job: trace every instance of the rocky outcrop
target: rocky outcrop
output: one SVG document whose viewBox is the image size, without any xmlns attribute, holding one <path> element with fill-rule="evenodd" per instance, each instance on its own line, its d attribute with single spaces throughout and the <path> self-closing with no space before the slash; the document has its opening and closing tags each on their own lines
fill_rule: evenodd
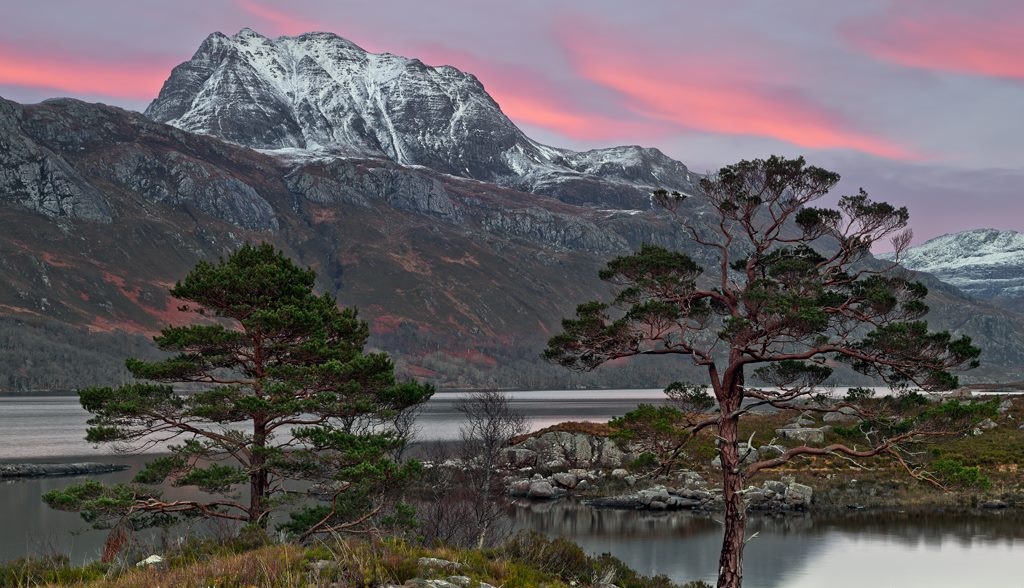
<svg viewBox="0 0 1024 588">
<path fill-rule="evenodd" d="M 530 437 L 519 443 L 508 448 L 505 452 L 506 462 L 509 467 L 517 469 L 527 467 L 551 470 L 563 470 L 571 468 L 594 469 L 611 469 L 618 468 L 631 460 L 631 456 L 625 452 L 610 438 L 582 433 L 572 433 L 560 431 L 551 431 L 535 437 Z"/>
<path fill-rule="evenodd" d="M 85 462 L 78 463 L 38 464 L 29 463 L 17 464 L 0 464 L 0 479 L 6 479 L 36 477 L 74 476 L 88 475 L 115 472 L 129 469 L 128 465 Z"/>
<path fill-rule="evenodd" d="M 690 472 L 681 477 L 681 484 L 676 486 L 655 485 L 649 488 L 626 494 L 589 499 L 585 503 L 593 507 L 660 511 L 667 510 L 720 510 L 723 506 L 720 488 L 711 488 L 696 474 Z M 744 499 L 749 510 L 763 512 L 805 511 L 809 509 L 813 501 L 813 489 L 809 486 L 795 482 L 792 478 L 785 478 L 781 481 L 765 481 L 761 487 L 751 487 L 743 491 Z"/>
<path fill-rule="evenodd" d="M 820 444 L 824 442 L 825 436 L 832 429 L 831 425 L 826 425 L 818 427 L 813 426 L 815 423 L 814 415 L 808 412 L 804 412 L 799 415 L 791 422 L 776 430 L 776 434 L 782 439 L 787 440 L 792 440 L 800 443 L 811 444 Z"/>
<path fill-rule="evenodd" d="M 750 510 L 763 511 L 801 511 L 808 510 L 811 506 L 813 498 L 813 489 L 809 486 L 797 483 L 790 478 L 785 478 L 781 481 L 765 481 L 761 487 L 750 487 L 744 491 L 744 498 Z"/>
<path fill-rule="evenodd" d="M 107 223 L 111 221 L 111 207 L 101 193 L 89 184 L 87 180 L 61 157 L 26 134 L 21 127 L 22 117 L 21 108 L 13 103 L 0 99 L 0 202 L 12 203 L 55 219 L 78 220 Z"/>
</svg>

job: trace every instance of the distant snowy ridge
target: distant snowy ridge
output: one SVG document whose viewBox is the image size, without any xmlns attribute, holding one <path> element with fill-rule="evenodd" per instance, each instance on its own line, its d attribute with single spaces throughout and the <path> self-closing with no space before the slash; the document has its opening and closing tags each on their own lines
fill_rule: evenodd
<svg viewBox="0 0 1024 588">
<path fill-rule="evenodd" d="M 1024 298 L 1024 233 L 1010 230 L 977 229 L 937 237 L 906 251 L 900 263 L 910 269 L 932 274 L 941 280 L 957 287 L 967 293 L 980 298 Z M 886 259 L 892 259 L 892 253 L 877 256 Z"/>
<path fill-rule="evenodd" d="M 190 60 L 175 67 L 158 96 L 144 112 L 147 117 L 188 131 L 206 134 L 258 149 L 276 151 L 294 159 L 299 151 L 337 156 L 386 158 L 404 165 L 419 165 L 452 175 L 498 183 L 523 190 L 554 195 L 570 202 L 634 209 L 652 189 L 663 188 L 695 193 L 697 175 L 656 149 L 628 146 L 579 152 L 542 145 L 526 136 L 503 112 L 476 77 L 450 66 L 429 67 L 419 60 L 388 54 L 373 54 L 330 32 L 269 39 L 247 28 L 232 37 L 217 32 L 209 36 Z"/>
</svg>

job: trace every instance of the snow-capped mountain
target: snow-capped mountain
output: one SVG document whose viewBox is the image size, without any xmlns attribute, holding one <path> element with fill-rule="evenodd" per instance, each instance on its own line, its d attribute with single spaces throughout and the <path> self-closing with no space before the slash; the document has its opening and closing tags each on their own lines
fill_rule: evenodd
<svg viewBox="0 0 1024 588">
<path fill-rule="evenodd" d="M 977 229 L 937 237 L 908 250 L 900 261 L 906 268 L 929 273 L 973 296 L 986 299 L 1024 299 L 1024 233 L 1009 230 Z M 879 256 L 885 258 L 891 258 L 891 254 Z"/>
<path fill-rule="evenodd" d="M 682 164 L 653 149 L 630 146 L 579 152 L 545 146 L 527 137 L 504 113 L 475 77 L 450 66 L 429 67 L 417 59 L 368 52 L 351 42 L 328 32 L 270 39 L 246 28 L 231 37 L 215 32 L 204 41 L 192 59 L 176 67 L 145 113 L 149 118 L 193 132 L 211 135 L 253 148 L 293 153 L 295 149 L 340 155 L 387 158 L 401 164 L 425 166 L 441 172 L 555 196 L 567 201 L 622 208 L 640 207 L 652 189 L 663 188 L 693 193 L 697 177 Z"/>
</svg>

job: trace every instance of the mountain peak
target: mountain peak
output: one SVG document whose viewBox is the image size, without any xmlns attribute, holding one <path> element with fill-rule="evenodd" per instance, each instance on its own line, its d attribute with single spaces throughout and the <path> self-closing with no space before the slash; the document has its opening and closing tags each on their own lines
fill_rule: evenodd
<svg viewBox="0 0 1024 588">
<path fill-rule="evenodd" d="M 1016 231 L 980 228 L 940 236 L 907 250 L 901 260 L 902 265 L 914 270 L 930 273 L 970 294 L 982 298 L 1024 298 L 1024 233 Z M 892 259 L 891 253 L 879 256 Z"/>
<path fill-rule="evenodd" d="M 386 53 L 374 54 L 335 34 L 319 32 L 269 39 L 246 27 L 230 38 L 219 33 L 209 36 L 192 59 L 176 67 L 144 114 L 155 120 L 257 149 L 303 149 L 343 156 L 385 158 L 404 165 L 421 165 L 444 173 L 550 194 L 574 202 L 638 209 L 653 188 L 677 189 L 693 193 L 694 187 L 685 166 L 656 150 L 630 147 L 578 152 L 544 146 L 526 136 L 503 112 L 476 77 L 450 66 L 431 67 L 416 59 Z M 595 185 L 595 175 L 612 184 Z"/>
</svg>

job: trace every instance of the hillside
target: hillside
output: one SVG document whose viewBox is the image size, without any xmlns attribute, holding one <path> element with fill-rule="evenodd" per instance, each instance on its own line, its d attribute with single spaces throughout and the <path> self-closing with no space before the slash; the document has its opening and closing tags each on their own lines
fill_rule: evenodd
<svg viewBox="0 0 1024 588">
<path fill-rule="evenodd" d="M 706 262 L 669 215 L 649 205 L 649 190 L 662 186 L 695 193 L 697 176 L 653 148 L 619 147 L 580 153 L 539 145 L 516 128 L 473 77 L 449 67 L 430 68 L 413 59 L 370 54 L 333 35 L 315 34 L 269 40 L 245 29 L 234 37 L 212 34 L 190 61 L 176 68 L 147 113 L 152 116 L 64 98 L 27 106 L 0 100 L 0 275 L 7 287 L 0 290 L 0 389 L 66 388 L 121 380 L 125 355 L 153 353 L 145 338 L 181 316 L 165 291 L 199 260 L 217 258 L 246 241 L 270 241 L 319 273 L 322 287 L 370 320 L 373 345 L 397 354 L 403 372 L 448 386 L 560 387 L 581 386 L 656 386 L 687 377 L 687 368 L 641 361 L 583 376 L 540 363 L 539 351 L 576 304 L 608 292 L 595 275 L 605 261 L 649 243 L 685 250 Z M 957 289 L 930 279 L 933 325 L 971 334 L 985 348 L 984 367 L 973 379 L 1020 378 L 1024 357 L 1024 327 L 1015 315 L 967 300 Z M 678 211 L 700 231 L 704 204 L 698 193 Z"/>
</svg>

